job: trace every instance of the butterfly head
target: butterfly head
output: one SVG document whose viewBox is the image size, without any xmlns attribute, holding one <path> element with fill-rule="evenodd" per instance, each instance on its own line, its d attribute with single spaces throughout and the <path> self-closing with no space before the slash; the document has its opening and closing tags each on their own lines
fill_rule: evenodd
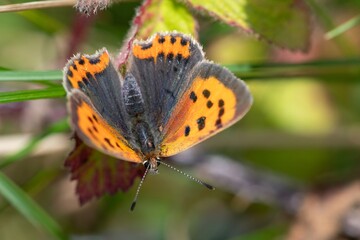
<svg viewBox="0 0 360 240">
<path fill-rule="evenodd" d="M 153 158 L 148 159 L 150 160 L 145 160 L 143 163 L 143 164 L 146 170 L 147 168 L 149 172 L 150 173 L 152 174 L 156 174 L 160 173 L 158 171 L 158 167 L 160 164 L 159 159 Z"/>
</svg>

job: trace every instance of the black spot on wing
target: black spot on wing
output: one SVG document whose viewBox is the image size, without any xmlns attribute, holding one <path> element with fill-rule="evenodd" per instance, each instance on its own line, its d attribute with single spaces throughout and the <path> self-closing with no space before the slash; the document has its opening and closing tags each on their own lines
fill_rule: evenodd
<svg viewBox="0 0 360 240">
<path fill-rule="evenodd" d="M 206 89 L 204 91 L 203 89 L 203 93 L 202 91 L 204 97 L 207 98 L 211 97 L 210 96 L 210 91 Z"/>
<path fill-rule="evenodd" d="M 195 103 L 197 101 L 197 97 L 195 93 L 195 92 L 192 91 L 190 94 L 190 99 Z"/>
<path fill-rule="evenodd" d="M 93 119 L 89 116 L 88 115 L 88 120 L 93 124 L 94 123 Z"/>
<path fill-rule="evenodd" d="M 215 125 L 218 129 L 223 127 L 221 117 L 224 115 L 225 111 L 224 107 L 225 103 L 221 98 L 218 102 L 218 107 L 220 108 L 218 114 L 218 118 L 215 123 Z"/>
<path fill-rule="evenodd" d="M 171 44 L 174 44 L 176 41 L 176 39 L 173 35 L 170 40 Z"/>
<path fill-rule="evenodd" d="M 221 118 L 218 118 L 216 121 L 215 125 L 217 128 L 221 128 L 222 126 L 222 122 Z"/>
<path fill-rule="evenodd" d="M 89 63 L 93 65 L 94 65 L 100 62 L 100 58 L 91 58 L 93 59 L 89 59 Z"/>
<path fill-rule="evenodd" d="M 92 116 L 94 120 L 98 123 L 98 121 L 97 117 L 93 114 Z"/>
<path fill-rule="evenodd" d="M 224 116 L 222 115 L 225 113 L 225 109 L 224 108 L 220 108 L 218 115 L 218 117 Z"/>
<path fill-rule="evenodd" d="M 149 49 L 154 45 L 152 43 L 148 43 L 148 44 L 142 46 L 141 49 L 144 50 Z"/>
<path fill-rule="evenodd" d="M 198 119 L 197 120 L 198 129 L 199 131 L 205 128 L 205 122 L 206 118 L 207 117 L 203 116 Z"/>
<path fill-rule="evenodd" d="M 188 136 L 190 132 L 190 126 L 186 126 L 185 129 L 185 136 Z"/>
<path fill-rule="evenodd" d="M 83 65 L 85 63 L 84 59 L 81 59 L 77 62 L 81 65 Z"/>
<path fill-rule="evenodd" d="M 164 37 L 160 37 L 158 40 L 158 43 L 161 44 L 165 42 L 165 38 Z"/>
<path fill-rule="evenodd" d="M 213 105 L 212 101 L 208 100 L 206 105 L 208 106 L 206 107 L 210 109 Z"/>
<path fill-rule="evenodd" d="M 180 44 L 181 42 L 182 47 L 183 46 L 187 45 L 188 41 L 189 40 L 187 40 L 183 38 L 182 37 Z"/>
<path fill-rule="evenodd" d="M 221 98 L 218 103 L 218 105 L 220 108 L 224 106 L 224 102 Z"/>
<path fill-rule="evenodd" d="M 114 148 L 114 146 L 110 141 L 110 139 L 106 138 L 104 138 L 105 142 L 112 148 Z"/>
</svg>

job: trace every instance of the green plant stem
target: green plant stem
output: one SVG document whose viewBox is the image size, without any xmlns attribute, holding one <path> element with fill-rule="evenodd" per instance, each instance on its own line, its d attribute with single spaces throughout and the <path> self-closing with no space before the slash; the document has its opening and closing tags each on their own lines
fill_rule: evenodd
<svg viewBox="0 0 360 240">
<path fill-rule="evenodd" d="M 55 98 L 64 97 L 66 94 L 64 89 L 60 86 L 56 87 L 52 87 L 44 89 L 34 90 L 25 90 L 10 92 L 0 92 L 0 104 L 3 103 L 17 102 L 24 101 L 39 99 L 50 98 Z"/>
<path fill-rule="evenodd" d="M 317 78 L 320 80 L 335 82 L 346 82 L 357 81 L 360 75 L 359 70 L 360 62 L 360 58 L 336 60 L 326 60 L 298 63 L 278 63 L 256 64 L 247 64 L 227 65 L 226 67 L 228 68 L 238 76 L 245 80 L 249 80 L 284 79 L 288 80 L 301 77 L 313 78 Z"/>
<path fill-rule="evenodd" d="M 357 81 L 360 75 L 359 70 L 360 62 L 360 58 L 348 58 L 344 59 L 321 60 L 298 63 L 260 63 L 228 65 L 226 66 L 233 72 L 241 78 L 245 80 L 251 80 L 284 79 L 288 80 L 292 78 L 306 77 L 311 78 L 318 78 L 321 80 L 335 82 L 346 82 Z M 64 97 L 66 93 L 62 86 L 59 84 L 55 86 L 51 84 L 49 88 L 36 90 L 24 90 L 12 92 L 0 92 L 0 104 L 3 103 L 15 102 L 47 98 L 53 98 Z M 38 72 L 18 72 L 0 71 L 0 81 L 35 81 L 35 79 L 43 81 L 57 81 L 61 75 L 61 71 L 45 72 L 44 73 Z"/>
<path fill-rule="evenodd" d="M 59 176 L 61 171 L 60 171 L 58 167 L 55 169 L 40 169 L 38 173 L 37 173 L 28 180 L 22 187 L 27 194 L 32 197 L 34 197 L 37 195 L 43 190 L 48 187 L 55 178 Z M 5 202 L 0 205 L 0 214 L 2 214 L 9 206 L 10 205 L 6 202 Z"/>
<path fill-rule="evenodd" d="M 357 16 L 342 24 L 338 26 L 330 31 L 326 33 L 325 38 L 329 40 L 338 36 L 349 30 L 354 27 L 360 24 L 360 15 Z"/>
<path fill-rule="evenodd" d="M 339 70 L 341 74 L 345 75 L 349 73 L 349 69 L 353 68 L 358 69 L 360 65 L 360 58 L 347 58 L 345 59 L 339 59 L 319 60 L 306 62 L 294 63 L 252 63 L 240 64 L 226 65 L 230 70 L 238 72 L 251 74 L 256 73 L 259 79 L 263 78 L 266 79 L 268 78 L 268 72 L 264 72 L 266 70 L 283 72 L 290 71 L 306 72 L 309 70 L 315 70 L 320 69 L 324 71 L 332 71 L 335 69 Z M 56 81 L 61 78 L 61 71 L 45 72 L 20 72 L 16 71 L 12 72 L 8 71 L 0 71 L 0 81 L 32 81 L 39 80 Z M 56 90 L 60 91 L 60 95 L 56 95 L 55 97 L 61 97 L 61 86 L 57 84 Z M 318 74 L 314 71 L 312 77 L 316 78 Z M 25 92 L 32 91 L 39 91 L 40 94 L 42 90 L 28 90 Z M 275 75 L 271 77 L 278 77 Z M 279 77 L 283 77 L 280 74 Z M 64 90 L 62 94 L 65 94 Z M 1 98 L 0 101 L 1 104 Z"/>
<path fill-rule="evenodd" d="M 63 76 L 62 77 L 62 72 L 58 70 L 53 70 L 55 71 L 0 71 L 0 81 L 32 81 L 51 80 L 49 81 L 56 80 L 61 80 Z"/>
</svg>

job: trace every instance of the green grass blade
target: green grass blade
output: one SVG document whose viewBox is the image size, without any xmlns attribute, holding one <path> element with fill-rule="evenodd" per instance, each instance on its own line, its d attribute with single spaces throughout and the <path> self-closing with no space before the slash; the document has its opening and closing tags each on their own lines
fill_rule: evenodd
<svg viewBox="0 0 360 240">
<path fill-rule="evenodd" d="M 32 197 L 36 196 L 42 191 L 55 181 L 62 173 L 60 169 L 58 168 L 55 169 L 51 168 L 49 169 L 39 169 L 39 171 L 33 176 L 22 186 L 21 187 L 28 196 Z M 10 206 L 8 202 L 2 202 L 0 206 L 0 214 L 7 210 Z"/>
<path fill-rule="evenodd" d="M 15 208 L 25 217 L 33 224 L 41 229 L 45 230 L 55 239 L 61 239 L 59 240 L 69 239 L 67 235 L 55 221 L 35 202 L 14 183 L 7 176 L 0 172 L 0 194 Z"/>
<path fill-rule="evenodd" d="M 357 81 L 360 76 L 360 73 L 358 67 L 360 63 L 360 58 L 349 58 L 347 59 L 321 60 L 301 63 L 271 63 L 249 64 L 226 65 L 227 68 L 243 80 L 249 80 L 254 79 L 258 80 L 275 79 L 281 79 L 288 80 L 300 77 L 305 77 L 316 78 L 319 80 L 329 82 L 348 82 L 348 83 Z"/>
<path fill-rule="evenodd" d="M 320 5 L 319 1 L 311 0 L 305 0 L 305 1 L 310 7 L 312 11 L 315 15 L 320 21 L 323 26 L 324 30 L 327 31 L 334 29 L 336 26 L 333 21 L 333 17 L 332 17 L 327 13 L 326 8 Z M 355 50 L 357 49 L 348 39 L 341 35 L 337 38 L 333 39 L 334 42 L 345 55 L 350 56 L 356 56 L 357 51 Z"/>
<path fill-rule="evenodd" d="M 334 67 L 352 67 L 356 65 L 360 64 L 360 58 L 346 58 L 342 59 L 331 59 L 312 61 L 308 62 L 294 63 L 251 63 L 231 65 L 226 66 L 232 71 L 243 72 L 249 72 L 258 71 L 264 68 L 272 70 L 275 68 L 282 70 L 292 69 L 304 70 L 304 68 L 319 67 L 332 69 Z M 0 71 L 0 81 L 29 81 L 33 82 L 40 81 L 46 81 L 48 82 L 61 80 L 63 76 L 61 70 L 55 70 L 53 71 Z"/>
<path fill-rule="evenodd" d="M 329 40 L 342 34 L 343 33 L 356 26 L 359 24 L 360 24 L 360 15 L 357 16 L 344 23 L 333 29 L 325 34 L 325 38 L 328 40 Z"/>
<path fill-rule="evenodd" d="M 0 103 L 4 103 L 17 102 L 31 100 L 47 98 L 54 98 L 65 97 L 66 93 L 62 86 L 57 86 L 59 87 L 52 87 L 44 89 L 34 90 L 25 90 L 10 92 L 0 92 Z"/>
<path fill-rule="evenodd" d="M 55 71 L 0 71 L 0 81 L 32 81 L 51 80 L 62 80 L 63 76 L 62 77 L 62 72 L 58 70 L 53 70 Z"/>
</svg>

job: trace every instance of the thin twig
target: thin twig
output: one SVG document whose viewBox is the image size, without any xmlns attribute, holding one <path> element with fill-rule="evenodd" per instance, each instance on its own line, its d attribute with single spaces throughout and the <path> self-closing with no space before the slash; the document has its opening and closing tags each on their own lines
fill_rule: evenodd
<svg viewBox="0 0 360 240">
<path fill-rule="evenodd" d="M 23 3 L 15 4 L 4 5 L 0 6 L 0 13 L 9 12 L 15 12 L 20 11 L 37 9 L 48 8 L 61 7 L 74 6 L 76 2 L 76 0 L 51 0 L 47 1 L 39 1 Z"/>
</svg>

